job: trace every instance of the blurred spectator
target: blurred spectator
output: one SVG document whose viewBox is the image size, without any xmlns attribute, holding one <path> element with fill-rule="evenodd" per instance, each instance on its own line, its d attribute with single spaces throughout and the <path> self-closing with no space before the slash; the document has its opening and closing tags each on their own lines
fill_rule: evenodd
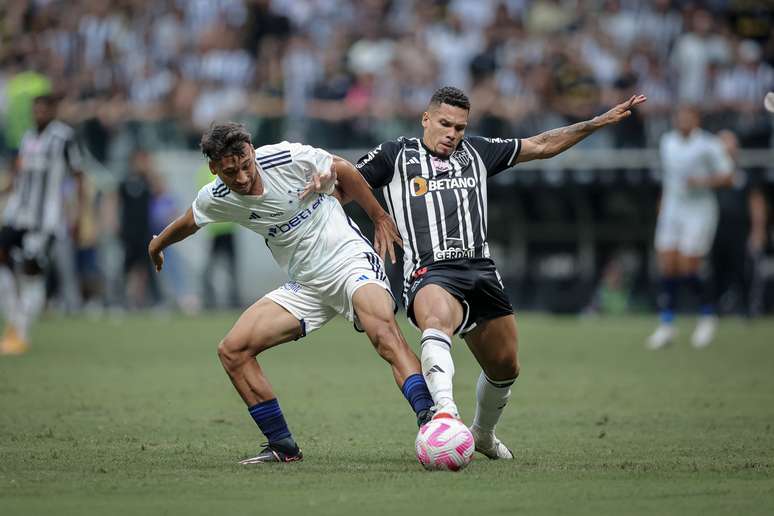
<svg viewBox="0 0 774 516">
<path fill-rule="evenodd" d="M 739 142 L 733 132 L 725 130 L 718 134 L 735 165 L 733 184 L 730 188 L 718 190 L 719 220 L 711 257 L 715 280 L 715 291 L 720 309 L 726 312 L 739 313 L 749 316 L 760 315 L 762 310 L 763 288 L 761 270 L 766 241 L 767 207 L 759 178 L 755 171 L 745 170 L 738 166 Z"/>
<path fill-rule="evenodd" d="M 150 154 L 143 150 L 138 150 L 133 153 L 129 174 L 120 184 L 118 190 L 119 212 L 119 233 L 124 252 L 124 262 L 125 302 L 127 308 L 132 309 L 144 308 L 160 301 L 160 294 L 156 278 L 147 253 L 147 247 L 153 234 L 150 221 L 152 193 L 151 177 L 153 173 Z"/>
<path fill-rule="evenodd" d="M 717 103 L 714 108 L 721 112 L 727 124 L 730 120 L 740 135 L 743 144 L 750 146 L 765 147 L 770 133 L 770 117 L 760 109 L 761 101 L 767 92 L 774 90 L 774 68 L 762 61 L 762 50 L 756 42 L 751 40 L 743 40 L 738 46 L 736 64 L 729 66 L 718 74 L 713 97 Z"/>
<path fill-rule="evenodd" d="M 771 121 L 760 116 L 760 92 L 770 86 L 774 46 L 771 9 L 732 2 L 690 3 L 667 0 L 604 0 L 596 2 L 565 0 L 365 0 L 117 0 L 110 2 L 91 0 L 16 0 L 0 7 L 3 29 L 0 54 L 0 121 L 10 150 L 29 121 L 23 115 L 28 96 L 49 89 L 65 93 L 65 119 L 79 128 L 92 155 L 102 162 L 124 162 L 131 147 L 195 147 L 199 132 L 216 119 L 238 118 L 255 127 L 259 139 L 314 139 L 321 134 L 330 148 L 353 147 L 399 133 L 408 114 L 422 108 L 428 93 L 443 83 L 477 91 L 493 108 L 479 117 L 512 135 L 514 130 L 539 129 L 561 119 L 574 120 L 591 113 L 621 87 L 620 78 L 649 90 L 650 106 L 641 112 L 648 137 L 630 144 L 653 146 L 666 128 L 662 108 L 680 101 L 699 102 L 718 124 L 731 125 L 747 146 L 767 146 L 771 136 Z M 587 145 L 606 145 L 604 134 Z M 320 131 L 332 123 L 336 131 Z M 347 82 L 346 95 L 337 92 Z"/>
<path fill-rule="evenodd" d="M 728 43 L 724 37 L 713 30 L 714 26 L 713 18 L 709 12 L 699 9 L 694 12 L 690 19 L 689 31 L 677 38 L 671 57 L 673 68 L 678 77 L 677 92 L 677 101 L 695 104 L 702 104 L 710 87 L 708 83 L 708 67 L 713 62 L 728 62 L 731 57 L 731 51 Z"/>
<path fill-rule="evenodd" d="M 186 280 L 185 265 L 177 250 L 167 249 L 165 252 L 164 275 L 155 275 L 160 287 L 160 292 L 164 305 L 169 308 L 178 308 L 187 313 L 196 313 L 199 308 L 199 300 L 190 290 Z M 179 212 L 176 200 L 169 190 L 163 177 L 154 170 L 147 176 L 150 182 L 151 196 L 149 207 L 149 223 L 151 235 L 157 235 L 178 216 Z M 145 261 L 150 262 L 147 253 L 147 241 Z"/>
<path fill-rule="evenodd" d="M 203 274 L 203 306 L 209 309 L 225 307 L 235 309 L 241 306 L 241 298 L 239 284 L 237 276 L 238 272 L 236 257 L 236 244 L 235 240 L 236 225 L 232 223 L 219 223 L 215 224 L 208 224 L 206 229 L 211 238 L 211 243 Z M 214 180 L 208 165 L 203 165 L 197 174 L 199 186 L 203 186 Z M 225 302 L 220 302 L 221 296 L 226 297 Z M 219 280 L 225 276 L 228 281 L 225 282 Z M 222 289 L 215 287 L 225 285 Z"/>
<path fill-rule="evenodd" d="M 86 176 L 79 182 L 78 187 L 83 191 L 77 196 L 81 201 L 74 209 L 73 241 L 75 249 L 75 262 L 81 301 L 87 310 L 98 310 L 101 304 L 100 300 L 103 293 L 102 276 L 98 265 L 97 246 L 101 228 L 100 221 L 96 211 L 97 201 L 97 193 L 92 180 Z"/>
</svg>

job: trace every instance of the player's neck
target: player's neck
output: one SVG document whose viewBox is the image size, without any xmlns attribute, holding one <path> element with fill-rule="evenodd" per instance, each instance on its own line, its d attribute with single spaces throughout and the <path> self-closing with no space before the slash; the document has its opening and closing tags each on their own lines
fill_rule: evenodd
<svg viewBox="0 0 774 516">
<path fill-rule="evenodd" d="M 438 158 L 443 159 L 445 160 L 450 158 L 451 154 L 447 155 L 443 155 L 433 150 L 427 143 L 423 138 L 420 139 L 421 144 L 429 154 Z M 456 147 L 454 150 L 456 151 Z"/>
<path fill-rule="evenodd" d="M 249 195 L 259 196 L 264 193 L 264 187 L 261 175 L 260 173 L 256 173 L 256 177 L 252 187 L 250 191 Z"/>
</svg>

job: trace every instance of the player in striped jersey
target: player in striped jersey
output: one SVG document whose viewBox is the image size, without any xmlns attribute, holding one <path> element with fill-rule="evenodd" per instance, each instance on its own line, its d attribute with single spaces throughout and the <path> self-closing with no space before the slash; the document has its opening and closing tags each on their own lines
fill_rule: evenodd
<svg viewBox="0 0 774 516">
<path fill-rule="evenodd" d="M 246 310 L 218 346 L 218 353 L 224 368 L 269 443 L 256 457 L 245 459 L 242 464 L 300 461 L 302 455 L 287 426 L 272 388 L 256 359 L 258 354 L 274 346 L 306 336 L 339 314 L 354 322 L 356 328 L 365 332 L 378 352 L 392 367 L 395 380 L 416 413 L 418 422 L 427 420 L 433 402 L 422 375 L 419 361 L 402 336 L 394 317 L 395 306 L 381 260 L 355 224 L 346 216 L 338 199 L 369 196 L 369 189 L 352 164 L 323 150 L 288 142 L 254 148 L 250 136 L 241 124 L 228 123 L 213 126 L 202 140 L 202 150 L 216 179 L 200 190 L 190 209 L 150 242 L 148 252 L 158 271 L 162 268 L 164 248 L 193 234 L 201 227 L 214 222 L 235 222 L 261 235 L 278 263 L 288 274 L 291 281 L 269 293 Z M 377 230 L 376 239 L 381 249 L 399 237 L 392 221 L 377 204 L 373 210 L 366 209 Z M 347 186 L 336 190 L 336 176 L 348 177 Z"/>
<path fill-rule="evenodd" d="M 14 169 L 13 188 L 3 216 L 3 225 L 0 231 L 0 303 L 6 323 L 5 332 L 0 348 L 2 354 L 22 354 L 28 349 L 29 327 L 44 307 L 46 291 L 43 273 L 48 262 L 50 248 L 54 238 L 63 230 L 63 194 L 65 182 L 72 176 L 78 183 L 77 189 L 80 193 L 81 156 L 72 128 L 55 119 L 58 100 L 51 94 L 34 98 L 33 111 L 35 126 L 23 135 Z"/>
<path fill-rule="evenodd" d="M 458 88 L 444 87 L 434 93 L 422 118 L 423 138 L 402 138 L 384 143 L 359 160 L 357 168 L 372 188 L 382 190 L 390 214 L 394 219 L 402 237 L 404 250 L 404 299 L 410 319 L 421 331 L 421 358 L 422 368 L 438 411 L 459 417 L 451 386 L 455 368 L 450 354 L 452 334 L 461 334 L 482 368 L 477 385 L 477 405 L 472 430 L 478 451 L 493 459 L 513 459 L 512 452 L 495 437 L 494 429 L 511 393 L 510 388 L 519 373 L 517 331 L 512 308 L 489 252 L 487 241 L 487 179 L 521 162 L 549 158 L 569 148 L 598 129 L 617 122 L 630 115 L 630 109 L 646 100 L 644 96 L 635 96 L 594 119 L 553 130 L 526 139 L 502 139 L 465 136 L 470 106 L 467 96 Z M 370 200 L 356 199 L 362 206 Z"/>
</svg>

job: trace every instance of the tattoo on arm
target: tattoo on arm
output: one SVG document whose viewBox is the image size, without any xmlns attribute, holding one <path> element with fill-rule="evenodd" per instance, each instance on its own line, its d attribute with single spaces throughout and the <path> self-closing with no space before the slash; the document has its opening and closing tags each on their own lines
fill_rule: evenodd
<svg viewBox="0 0 774 516">
<path fill-rule="evenodd" d="M 543 149 L 538 158 L 548 158 L 556 155 L 576 144 L 596 130 L 597 128 L 592 119 L 571 125 L 547 131 L 529 139 Z"/>
</svg>

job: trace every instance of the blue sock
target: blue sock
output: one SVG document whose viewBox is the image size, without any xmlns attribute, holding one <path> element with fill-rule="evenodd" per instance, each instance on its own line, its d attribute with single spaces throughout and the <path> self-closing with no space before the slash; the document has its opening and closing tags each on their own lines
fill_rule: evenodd
<svg viewBox="0 0 774 516">
<path fill-rule="evenodd" d="M 688 288 L 692 291 L 699 303 L 699 313 L 702 315 L 712 315 L 715 313 L 714 306 L 711 300 L 711 292 L 706 282 L 697 274 L 692 274 L 685 277 L 684 281 Z"/>
<path fill-rule="evenodd" d="M 270 443 L 272 443 L 292 436 L 288 427 L 276 398 L 260 403 L 248 408 L 249 412 L 262 432 L 267 438 Z"/>
<path fill-rule="evenodd" d="M 675 315 L 675 310 L 677 291 L 679 284 L 679 279 L 675 277 L 664 277 L 661 278 L 661 291 L 659 296 L 658 303 L 660 310 L 660 319 L 662 323 L 669 324 L 673 322 Z"/>
<path fill-rule="evenodd" d="M 403 394 L 417 415 L 433 406 L 433 401 L 422 373 L 417 373 L 408 377 L 405 381 L 401 389 Z"/>
</svg>

